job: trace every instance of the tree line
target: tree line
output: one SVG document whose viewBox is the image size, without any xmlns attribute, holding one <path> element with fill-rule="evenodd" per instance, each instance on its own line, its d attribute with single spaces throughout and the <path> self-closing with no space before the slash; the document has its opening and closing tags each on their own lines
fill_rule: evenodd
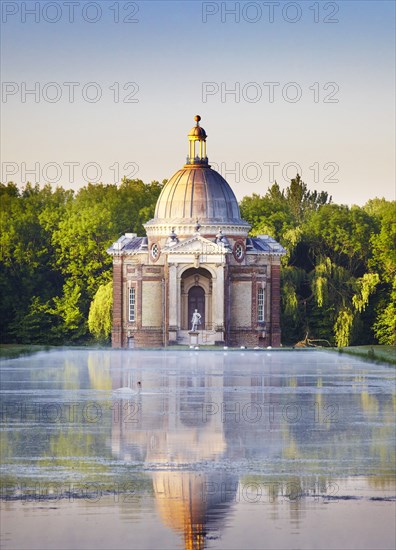
<svg viewBox="0 0 396 550">
<path fill-rule="evenodd" d="M 126 231 L 144 235 L 143 224 L 153 217 L 156 202 L 165 181 L 148 183 L 124 178 L 120 185 L 89 184 L 78 191 L 28 184 L 22 190 L 14 183 L 0 184 L 1 212 L 0 293 L 1 342 L 10 343 L 33 343 L 68 344 L 89 342 L 92 337 L 108 341 L 111 324 L 111 258 L 105 250 Z M 282 262 L 282 338 L 284 344 L 292 344 L 306 337 L 328 340 L 331 345 L 368 344 L 373 343 L 396 344 L 396 202 L 375 198 L 362 207 L 334 204 L 328 193 L 309 190 L 298 174 L 283 191 L 276 183 L 262 196 L 255 194 L 243 198 L 240 204 L 242 217 L 250 223 L 252 235 L 269 234 L 278 240 L 288 251 Z"/>
</svg>

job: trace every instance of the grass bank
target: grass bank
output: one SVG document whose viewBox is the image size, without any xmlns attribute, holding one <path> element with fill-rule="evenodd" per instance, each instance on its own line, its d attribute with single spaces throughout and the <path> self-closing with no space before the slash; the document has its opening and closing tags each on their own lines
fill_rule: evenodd
<svg viewBox="0 0 396 550">
<path fill-rule="evenodd" d="M 42 351 L 47 351 L 54 348 L 53 346 L 43 345 L 17 344 L 0 344 L 0 359 L 10 359 L 15 358 L 26 355 L 30 355 Z"/>
<path fill-rule="evenodd" d="M 84 344 L 68 344 L 60 345 L 38 344 L 0 344 L 0 359 L 11 359 L 23 356 L 31 355 L 38 352 L 55 350 L 70 349 L 78 349 L 85 350 L 87 349 L 98 350 L 102 349 L 107 350 L 111 349 L 110 344 L 105 345 L 105 344 L 100 345 L 98 342 L 89 341 Z"/>
<path fill-rule="evenodd" d="M 260 348 L 260 351 L 274 351 L 278 352 L 285 351 L 301 351 L 330 350 L 352 355 L 374 362 L 381 362 L 396 366 L 396 346 L 374 345 L 366 345 L 364 346 L 353 346 L 338 348 L 323 348 L 319 347 L 315 348 L 311 347 L 295 348 L 286 346 L 282 348 L 273 348 L 269 350 L 266 348 Z M 22 344 L 0 344 L 0 359 L 10 359 L 33 354 L 39 352 L 60 349 L 65 346 L 38 345 Z M 242 351 L 240 347 L 233 347 L 225 348 L 222 346 L 203 346 L 199 346 L 200 351 L 221 351 L 225 349 L 228 351 Z M 178 351 L 192 350 L 189 346 L 176 345 L 165 348 L 155 348 L 159 350 Z M 97 349 L 111 350 L 111 347 L 104 347 L 96 345 L 78 346 L 70 346 L 70 348 L 79 349 Z M 248 348 L 243 351 L 256 351 L 258 349 Z M 123 351 L 132 351 L 124 349 Z"/>
<path fill-rule="evenodd" d="M 376 362 L 380 362 L 389 364 L 396 365 L 396 347 L 388 345 L 364 345 L 360 346 L 350 346 L 346 347 L 338 348 L 338 353 L 345 353 L 359 357 L 368 360 Z"/>
</svg>

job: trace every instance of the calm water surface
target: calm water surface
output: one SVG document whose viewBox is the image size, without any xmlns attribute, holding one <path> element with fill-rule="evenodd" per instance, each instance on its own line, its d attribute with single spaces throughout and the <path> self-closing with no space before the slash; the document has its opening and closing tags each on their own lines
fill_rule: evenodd
<svg viewBox="0 0 396 550">
<path fill-rule="evenodd" d="M 159 548 L 222 549 L 322 548 L 326 549 L 395 548 L 395 414 L 395 369 L 332 353 L 321 352 L 125 351 L 94 351 L 68 350 L 44 353 L 1 362 L 1 458 L 2 466 L 1 545 L 8 549 L 155 549 Z"/>
</svg>

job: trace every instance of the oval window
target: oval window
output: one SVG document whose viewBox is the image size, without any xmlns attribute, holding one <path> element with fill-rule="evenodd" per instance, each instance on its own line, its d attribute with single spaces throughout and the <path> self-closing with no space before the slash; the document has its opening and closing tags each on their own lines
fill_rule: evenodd
<svg viewBox="0 0 396 550">
<path fill-rule="evenodd" d="M 234 256 L 237 261 L 242 261 L 242 258 L 243 260 L 245 250 L 244 249 L 244 244 L 243 246 L 242 242 L 236 242 L 234 248 Z"/>
<path fill-rule="evenodd" d="M 151 255 L 154 260 L 157 260 L 160 254 L 159 244 L 155 243 L 151 246 Z"/>
</svg>

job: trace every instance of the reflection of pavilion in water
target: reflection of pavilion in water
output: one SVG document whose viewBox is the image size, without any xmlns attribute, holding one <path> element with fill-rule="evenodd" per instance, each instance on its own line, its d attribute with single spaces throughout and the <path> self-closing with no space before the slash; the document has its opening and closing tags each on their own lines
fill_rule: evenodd
<svg viewBox="0 0 396 550">
<path fill-rule="evenodd" d="M 142 381 L 142 392 L 123 402 L 121 417 L 129 416 L 130 422 L 113 421 L 112 432 L 112 453 L 123 460 L 133 462 L 144 462 L 146 467 L 153 468 L 151 473 L 156 504 L 164 524 L 184 534 L 185 548 L 204 548 L 209 531 L 214 538 L 224 524 L 233 504 L 239 497 L 239 475 L 223 469 L 225 462 L 231 463 L 256 456 L 279 453 L 283 442 L 279 430 L 269 433 L 266 425 L 260 425 L 265 433 L 259 433 L 261 427 L 249 424 L 249 430 L 241 417 L 244 404 L 261 399 L 262 377 L 251 376 L 248 369 L 246 375 L 236 378 L 226 373 L 227 354 L 220 353 L 214 354 L 192 352 L 169 354 L 161 365 L 163 372 L 153 362 L 154 357 L 148 352 L 135 352 L 133 356 L 124 354 L 118 355 L 119 365 L 113 359 L 111 368 L 113 388 L 128 386 L 136 389 L 138 379 Z M 245 388 L 242 400 L 241 393 L 234 391 L 236 386 Z"/>
<path fill-rule="evenodd" d="M 354 391 L 350 386 L 350 373 L 341 372 L 339 380 L 345 379 L 345 391 L 333 390 L 333 381 L 320 371 L 301 376 L 297 368 L 284 363 L 279 353 L 233 353 L 232 357 L 244 368 L 232 368 L 227 353 L 186 352 L 168 353 L 161 356 L 147 352 L 112 355 L 112 387 L 135 386 L 138 380 L 143 381 L 143 392 L 124 404 L 135 422 L 112 422 L 112 450 L 115 455 L 128 462 L 144 463 L 145 469 L 151 470 L 156 503 L 165 524 L 184 532 L 186 548 L 202 548 L 208 533 L 223 526 L 235 500 L 241 500 L 241 488 L 245 479 L 239 480 L 239 473 L 245 474 L 256 461 L 265 476 L 258 475 L 264 485 L 269 481 L 281 489 L 290 481 L 304 493 L 309 478 L 300 478 L 301 469 L 313 473 L 321 493 L 326 493 L 330 480 L 322 471 L 330 459 L 344 471 L 347 464 L 353 474 L 353 462 L 367 455 L 366 433 L 343 421 L 349 414 L 356 415 L 356 407 L 375 422 L 371 427 L 377 431 L 378 410 L 383 408 L 384 442 L 378 449 L 370 448 L 370 458 L 378 454 L 377 464 L 373 463 L 373 471 L 378 475 L 378 464 L 385 469 L 391 457 L 390 438 L 393 432 L 388 420 L 389 396 L 366 394 L 360 380 Z M 291 520 L 299 523 L 304 501 L 299 498 L 290 504 Z M 340 422 L 331 423 L 325 420 L 339 403 Z M 255 422 L 256 404 L 262 405 L 263 417 Z M 295 410 L 302 412 L 301 420 L 293 422 Z M 292 420 L 287 422 L 284 407 Z M 274 514 L 277 495 L 273 496 Z"/>
<path fill-rule="evenodd" d="M 148 367 L 150 360 L 146 355 L 132 371 L 112 369 L 113 387 L 120 387 L 126 384 L 135 388 L 138 380 L 142 381 L 143 391 L 132 400 L 123 402 L 123 415 L 128 410 L 135 422 L 115 422 L 113 416 L 112 439 L 112 453 L 125 461 L 144 461 L 146 466 L 153 467 L 151 475 L 157 508 L 165 525 L 184 534 L 185 549 L 205 548 L 205 539 L 209 532 L 216 533 L 223 526 L 238 488 L 238 477 L 234 474 L 224 472 L 215 465 L 225 456 L 227 447 L 221 415 L 204 416 L 205 407 L 223 401 L 223 355 L 197 355 L 197 373 L 192 367 L 187 373 L 180 354 L 176 356 L 169 355 L 164 376 L 158 375 L 158 369 L 151 376 Z M 200 468 L 199 463 L 204 463 L 206 467 Z M 206 468 L 209 462 L 211 469 Z"/>
</svg>

